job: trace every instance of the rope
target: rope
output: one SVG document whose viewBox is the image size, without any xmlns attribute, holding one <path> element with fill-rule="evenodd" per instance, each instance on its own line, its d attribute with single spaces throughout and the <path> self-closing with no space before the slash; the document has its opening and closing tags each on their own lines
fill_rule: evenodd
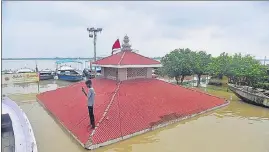
<svg viewBox="0 0 269 152">
<path fill-rule="evenodd" d="M 117 101 L 118 105 L 117 103 L 118 107 L 119 114 L 118 114 L 120 125 L 120 129 L 121 137 L 123 140 L 122 129 L 121 122 L 120 109 L 119 98 L 119 94 L 117 94 L 118 100 Z"/>
<path fill-rule="evenodd" d="M 118 65 L 120 65 L 122 60 L 123 60 L 125 53 L 124 51 L 119 62 L 118 61 Z"/>
<path fill-rule="evenodd" d="M 27 114 L 32 110 L 32 109 L 38 105 L 40 105 L 36 102 L 27 112 L 24 113 Z"/>
</svg>

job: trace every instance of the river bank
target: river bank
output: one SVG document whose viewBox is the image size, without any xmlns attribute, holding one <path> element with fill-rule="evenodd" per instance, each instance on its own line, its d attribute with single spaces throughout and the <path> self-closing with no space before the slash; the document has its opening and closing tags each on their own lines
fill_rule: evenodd
<svg viewBox="0 0 269 152">
<path fill-rule="evenodd" d="M 269 110 L 264 108 L 248 104 L 240 101 L 231 91 L 227 92 L 227 88 L 221 87 L 208 86 L 205 88 L 201 88 L 199 90 L 228 99 L 232 102 L 227 107 L 187 120 L 178 123 L 140 136 L 105 147 L 94 150 L 96 152 L 106 151 L 109 152 L 120 152 L 157 151 L 155 152 L 168 151 L 174 152 L 181 151 L 186 151 L 193 152 L 202 151 L 213 152 L 217 151 L 221 152 L 234 151 L 254 152 L 253 151 L 261 152 L 269 150 Z M 86 152 L 75 140 L 66 133 L 36 101 L 35 96 L 38 92 L 38 88 L 37 84 L 26 84 L 22 85 L 3 86 L 3 93 L 8 95 L 11 99 L 15 100 L 27 115 L 33 127 L 35 134 L 39 151 L 42 152 L 52 151 L 74 152 Z M 51 90 L 71 84 L 61 81 L 52 81 L 41 81 L 39 91 L 40 92 Z"/>
</svg>

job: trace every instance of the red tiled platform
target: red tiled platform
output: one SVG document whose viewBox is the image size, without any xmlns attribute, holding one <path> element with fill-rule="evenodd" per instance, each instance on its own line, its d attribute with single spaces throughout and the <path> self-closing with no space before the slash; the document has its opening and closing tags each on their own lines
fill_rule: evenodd
<svg viewBox="0 0 269 152">
<path fill-rule="evenodd" d="M 128 138 L 134 135 L 142 133 L 165 125 L 174 120 L 178 120 L 183 119 L 191 115 L 207 111 L 216 107 L 220 107 L 228 104 L 228 102 L 223 99 L 205 94 L 201 92 L 195 91 L 154 79 L 145 79 L 129 81 L 125 81 L 118 85 L 114 80 L 100 79 L 94 79 L 93 83 L 96 93 L 96 101 L 94 110 L 97 126 L 94 131 L 89 128 L 89 120 L 87 108 L 87 99 L 81 91 L 81 86 L 85 87 L 84 82 L 78 83 L 71 86 L 39 94 L 37 97 L 39 101 L 83 146 L 89 149 L 92 149 Z M 104 113 L 108 106 L 111 105 L 105 115 Z M 104 116 L 105 119 L 99 120 Z"/>
</svg>

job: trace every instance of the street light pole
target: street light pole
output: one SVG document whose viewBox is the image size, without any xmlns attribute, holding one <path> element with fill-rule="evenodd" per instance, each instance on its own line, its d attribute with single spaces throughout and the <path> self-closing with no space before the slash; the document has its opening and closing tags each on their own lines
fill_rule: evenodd
<svg viewBox="0 0 269 152">
<path fill-rule="evenodd" d="M 97 35 L 95 31 L 94 33 L 94 61 L 95 63 L 97 59 L 96 54 L 96 40 L 97 38 L 96 37 Z M 94 66 L 94 75 L 95 77 L 93 78 L 96 78 L 97 71 L 96 70 L 96 66 Z"/>
<path fill-rule="evenodd" d="M 89 33 L 89 38 L 93 38 L 94 42 L 93 40 L 94 44 L 94 61 L 98 60 L 97 59 L 96 54 L 96 47 L 97 33 L 100 32 L 101 34 L 102 28 L 98 28 L 90 27 L 92 28 L 87 28 L 87 30 Z M 94 73 L 96 78 L 96 65 L 95 67 L 95 72 Z"/>
</svg>

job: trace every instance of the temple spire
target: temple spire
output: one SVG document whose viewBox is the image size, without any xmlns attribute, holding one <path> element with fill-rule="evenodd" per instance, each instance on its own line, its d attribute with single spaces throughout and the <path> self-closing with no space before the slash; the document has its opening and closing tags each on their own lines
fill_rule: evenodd
<svg viewBox="0 0 269 152">
<path fill-rule="evenodd" d="M 123 40 L 122 49 L 122 51 L 132 51 L 131 46 L 129 43 L 129 37 L 126 35 Z"/>
</svg>

